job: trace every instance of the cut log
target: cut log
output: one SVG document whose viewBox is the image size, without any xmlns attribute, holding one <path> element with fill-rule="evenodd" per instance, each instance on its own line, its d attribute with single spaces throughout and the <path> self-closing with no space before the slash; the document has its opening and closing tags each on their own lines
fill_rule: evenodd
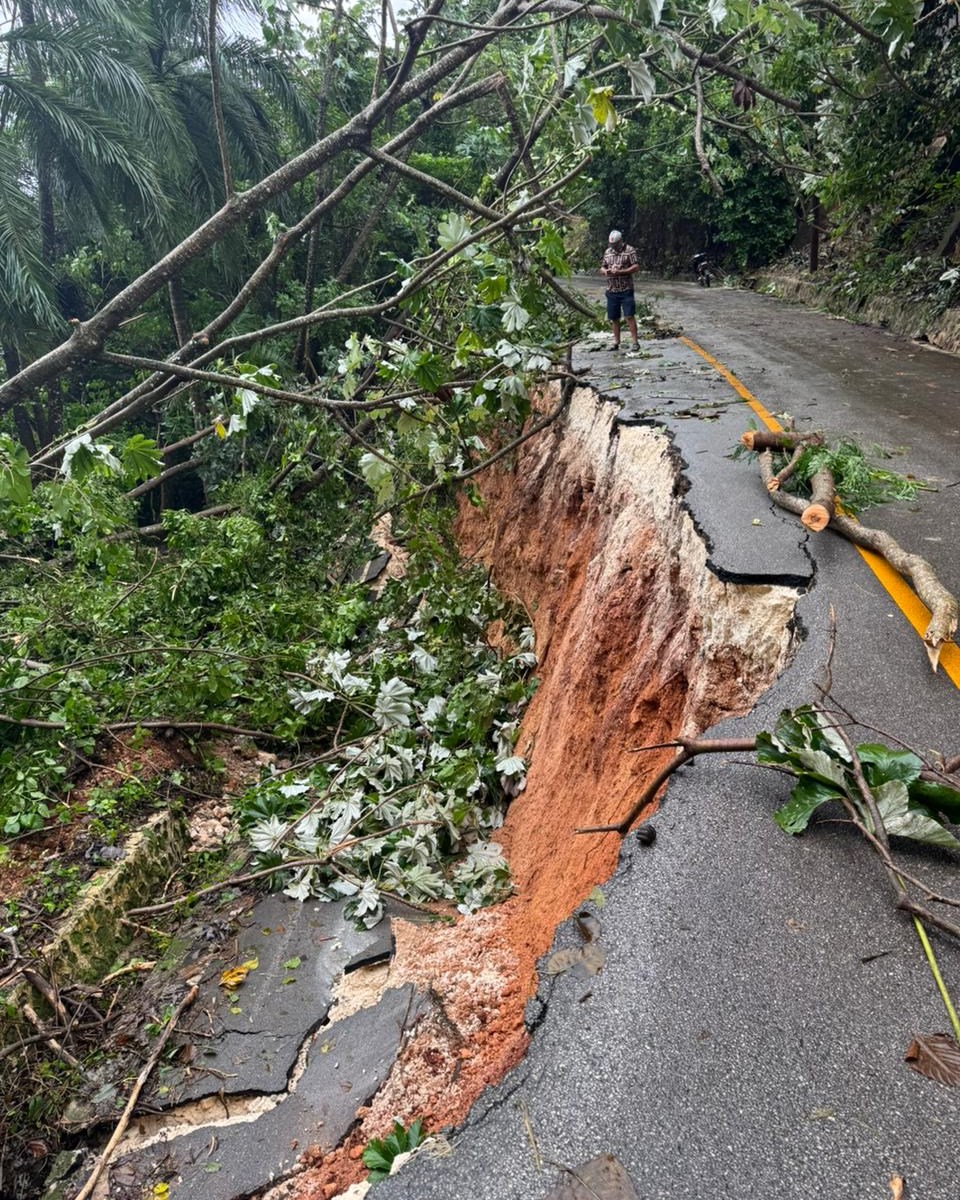
<svg viewBox="0 0 960 1200">
<path fill-rule="evenodd" d="M 886 532 L 867 527 L 847 516 L 834 514 L 829 521 L 830 528 L 856 545 L 881 556 L 910 583 L 917 595 L 930 611 L 931 616 L 923 637 L 927 654 L 932 667 L 936 672 L 943 644 L 952 640 L 960 619 L 960 603 L 940 582 L 931 564 L 920 556 L 904 550 L 894 538 Z M 781 490 L 770 490 L 770 497 L 775 505 L 798 516 L 808 507 L 806 501 Z M 765 450 L 759 456 L 760 476 L 767 487 L 774 476 L 771 451 Z"/>
<path fill-rule="evenodd" d="M 803 525 L 813 532 L 819 532 L 827 527 L 835 512 L 835 481 L 832 471 L 824 467 L 810 478 L 811 498 L 800 518 Z"/>
<path fill-rule="evenodd" d="M 748 430 L 741 436 L 740 441 L 747 449 L 756 451 L 776 449 L 794 449 L 799 446 L 822 445 L 824 440 L 820 432 L 802 433 L 783 431 L 755 430 Z"/>
</svg>

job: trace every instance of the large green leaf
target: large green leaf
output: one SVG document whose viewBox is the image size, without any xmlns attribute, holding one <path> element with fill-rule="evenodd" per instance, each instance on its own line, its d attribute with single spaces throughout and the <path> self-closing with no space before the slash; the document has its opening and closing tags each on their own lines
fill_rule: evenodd
<svg viewBox="0 0 960 1200">
<path fill-rule="evenodd" d="M 774 813 L 774 819 L 781 829 L 790 834 L 799 834 L 805 831 L 814 812 L 823 804 L 839 798 L 840 793 L 829 785 L 815 779 L 803 779 L 796 784 L 791 793 L 790 800 Z"/>
<path fill-rule="evenodd" d="M 786 762 L 790 756 L 790 752 L 782 747 L 772 734 L 762 730 L 756 737 L 756 756 L 758 763 L 766 765 L 778 765 Z"/>
<path fill-rule="evenodd" d="M 919 778 L 922 762 L 916 755 L 909 751 L 892 749 L 886 745 L 866 743 L 857 746 L 857 754 L 864 766 L 866 778 L 871 787 L 878 786 L 886 781 L 897 780 L 910 784 Z"/>
<path fill-rule="evenodd" d="M 159 473 L 163 466 L 163 460 L 156 443 L 153 439 L 137 433 L 127 439 L 122 449 L 121 459 L 125 481 L 131 485 L 153 477 Z"/>
<path fill-rule="evenodd" d="M 918 801 L 930 809 L 943 812 L 949 816 L 952 821 L 960 821 L 960 791 L 944 784 L 922 778 L 918 778 L 908 786 L 911 799 Z"/>
<path fill-rule="evenodd" d="M 778 718 L 771 736 L 782 750 L 809 748 L 825 751 L 843 762 L 850 762 L 850 756 L 845 744 L 831 724 L 827 716 L 813 706 L 805 705 L 792 710 L 784 710 Z"/>
<path fill-rule="evenodd" d="M 837 761 L 829 752 L 819 749 L 802 749 L 794 752 L 791 756 L 792 760 L 810 774 L 827 783 L 835 784 L 838 788 L 843 789 L 847 781 L 846 771 L 843 764 Z"/>
<path fill-rule="evenodd" d="M 885 830 L 889 835 L 907 838 L 914 841 L 949 849 L 960 849 L 960 842 L 924 809 L 910 806 L 908 789 L 905 783 L 899 780 L 892 780 L 872 789 Z"/>
</svg>

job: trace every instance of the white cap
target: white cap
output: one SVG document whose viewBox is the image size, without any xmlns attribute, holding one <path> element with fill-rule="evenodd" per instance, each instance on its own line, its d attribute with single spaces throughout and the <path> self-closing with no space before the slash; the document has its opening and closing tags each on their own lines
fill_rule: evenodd
<svg viewBox="0 0 960 1200">
<path fill-rule="evenodd" d="M 612 230 L 609 235 L 608 241 L 612 244 L 618 242 L 622 240 L 622 235 L 621 231 L 617 230 Z"/>
</svg>

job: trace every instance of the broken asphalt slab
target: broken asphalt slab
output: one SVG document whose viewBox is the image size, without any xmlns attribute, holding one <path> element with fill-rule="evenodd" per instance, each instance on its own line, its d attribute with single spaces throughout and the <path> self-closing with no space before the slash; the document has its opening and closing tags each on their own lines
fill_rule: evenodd
<svg viewBox="0 0 960 1200">
<path fill-rule="evenodd" d="M 139 1200 L 153 1186 L 166 1181 L 177 1200 L 228 1200 L 257 1191 L 289 1173 L 309 1146 L 328 1153 L 343 1139 L 355 1121 L 357 1110 L 375 1094 L 394 1064 L 405 1029 L 417 1019 L 420 1009 L 412 985 L 387 991 L 378 1003 L 325 1027 L 309 1049 L 306 1066 L 290 1093 L 272 1108 L 257 1114 L 252 1120 L 241 1117 L 226 1123 L 211 1122 L 187 1132 L 171 1135 L 114 1163 L 110 1169 L 111 1200 Z"/>
<path fill-rule="evenodd" d="M 188 952 L 180 973 L 187 971 L 194 954 L 205 959 L 198 998 L 180 1025 L 176 1040 L 182 1065 L 162 1067 L 156 1074 L 152 1099 L 160 1109 L 214 1094 L 273 1093 L 284 1091 L 302 1044 L 326 1017 L 332 1003 L 334 987 L 345 971 L 392 956 L 393 942 L 389 920 L 370 930 L 357 930 L 345 914 L 346 901 L 332 903 L 300 902 L 278 893 L 257 902 L 227 946 L 213 953 L 201 943 Z M 222 986 L 222 972 L 251 963 L 235 987 Z"/>
<path fill-rule="evenodd" d="M 741 433 L 758 422 L 725 380 L 689 347 L 673 339 L 642 343 L 643 350 L 637 355 L 577 348 L 573 358 L 573 370 L 582 371 L 605 398 L 621 405 L 617 424 L 650 424 L 667 431 L 681 460 L 687 488 L 684 502 L 707 546 L 709 566 L 724 582 L 770 584 L 801 588 L 810 585 L 814 570 L 807 548 L 808 534 L 798 522 L 773 509 L 763 487 L 757 487 L 756 470 L 733 458 Z"/>
</svg>

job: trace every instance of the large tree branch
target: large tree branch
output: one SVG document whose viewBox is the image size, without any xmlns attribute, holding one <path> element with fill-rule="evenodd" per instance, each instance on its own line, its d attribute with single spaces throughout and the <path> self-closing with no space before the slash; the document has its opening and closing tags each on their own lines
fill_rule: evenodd
<svg viewBox="0 0 960 1200">
<path fill-rule="evenodd" d="M 215 338 L 239 316 L 285 257 L 322 218 L 344 200 L 377 163 L 371 158 L 365 158 L 295 225 L 280 234 L 271 249 L 226 307 L 201 330 L 192 337 L 187 345 L 172 354 L 162 365 L 188 362 L 198 366 L 220 355 L 222 349 L 214 344 Z M 174 371 L 167 372 L 158 365 L 157 371 L 92 418 L 72 434 L 86 432 L 94 436 L 106 432 L 158 401 L 171 398 Z M 383 152 L 397 151 L 415 139 L 446 112 L 487 95 L 498 86 L 503 76 L 492 75 L 440 99 L 382 147 Z M 35 462 L 46 463 L 58 458 L 68 438 L 43 449 Z M 378 281 L 368 281 L 368 287 Z M 309 322 L 301 328 L 309 329 Z"/>
<path fill-rule="evenodd" d="M 919 597 L 930 611 L 931 616 L 923 638 L 931 665 L 936 671 L 943 643 L 953 640 L 960 616 L 960 607 L 956 598 L 942 585 L 930 563 L 920 556 L 907 551 L 888 533 L 862 525 L 848 516 L 837 514 L 830 517 L 828 527 L 858 546 L 879 555 L 910 582 Z M 808 507 L 808 501 L 770 486 L 774 476 L 771 450 L 765 449 L 760 453 L 759 462 L 761 476 L 775 505 L 800 517 Z"/>
</svg>

